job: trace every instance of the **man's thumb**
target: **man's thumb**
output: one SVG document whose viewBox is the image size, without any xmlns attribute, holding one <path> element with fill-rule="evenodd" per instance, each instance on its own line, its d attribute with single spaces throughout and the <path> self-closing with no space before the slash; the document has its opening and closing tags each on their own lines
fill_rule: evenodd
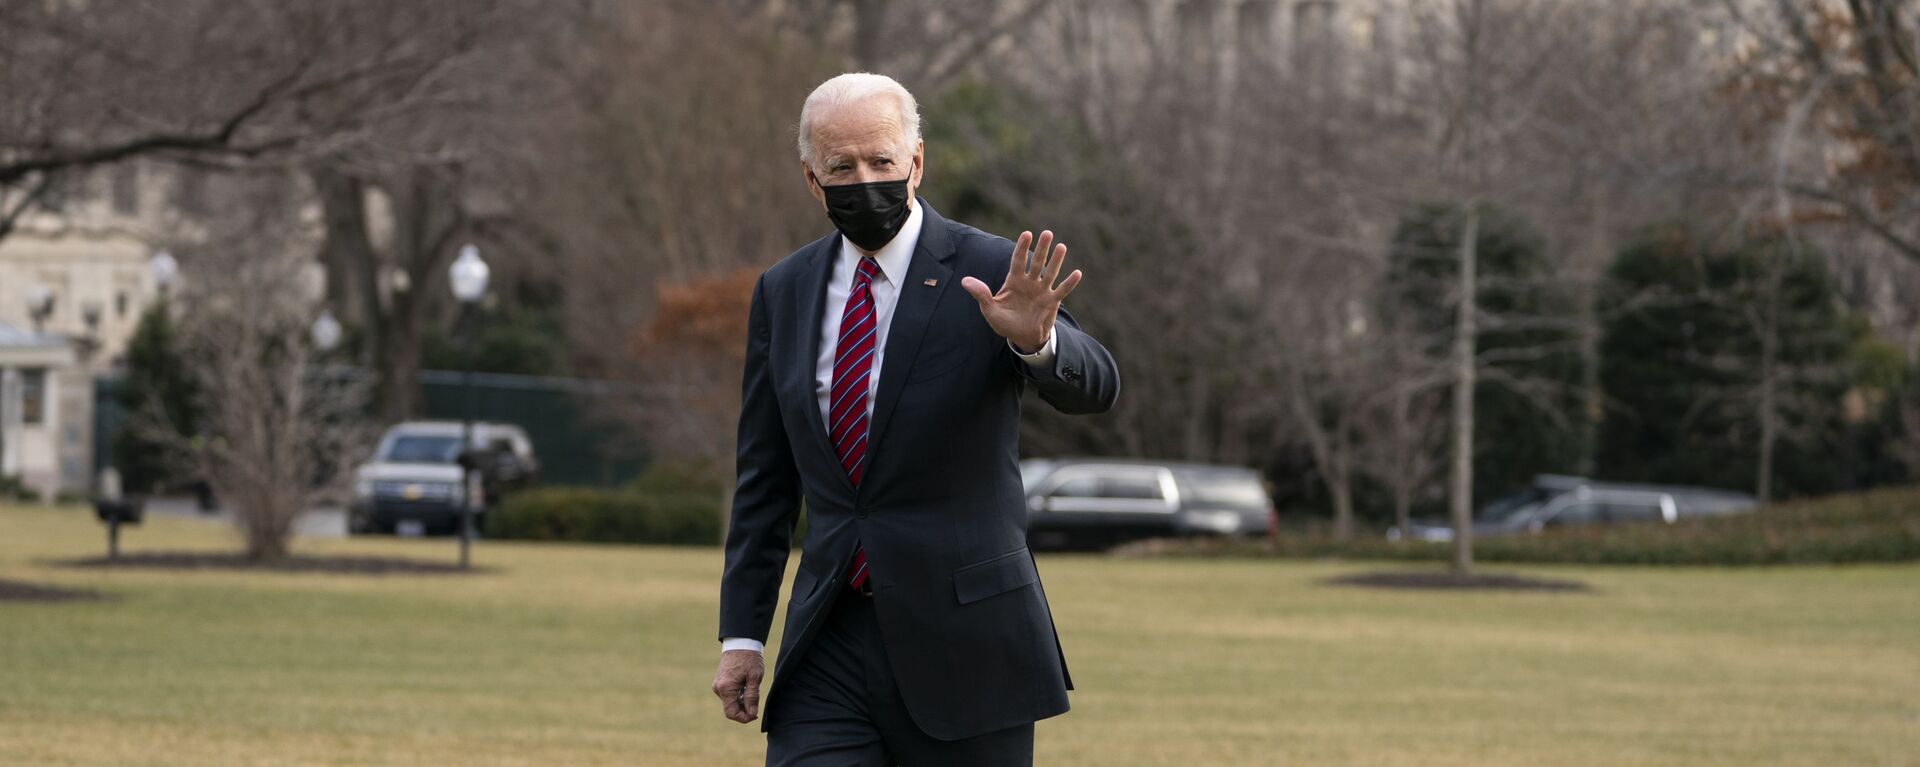
<svg viewBox="0 0 1920 767">
<path fill-rule="evenodd" d="M 978 302 L 984 306 L 990 302 L 993 294 L 991 289 L 983 282 L 971 276 L 962 278 L 961 287 L 967 292 Z"/>
</svg>

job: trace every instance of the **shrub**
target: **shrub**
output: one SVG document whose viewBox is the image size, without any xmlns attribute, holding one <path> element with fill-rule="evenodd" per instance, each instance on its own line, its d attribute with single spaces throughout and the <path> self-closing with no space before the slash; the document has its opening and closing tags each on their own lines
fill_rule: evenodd
<svg viewBox="0 0 1920 767">
<path fill-rule="evenodd" d="M 702 493 L 649 493 L 628 489 L 605 489 L 574 487 L 547 487 L 523 491 L 506 498 L 498 509 L 490 513 L 487 525 L 489 537 L 521 540 L 699 545 L 716 545 L 720 539 L 721 521 L 717 495 Z"/>
</svg>

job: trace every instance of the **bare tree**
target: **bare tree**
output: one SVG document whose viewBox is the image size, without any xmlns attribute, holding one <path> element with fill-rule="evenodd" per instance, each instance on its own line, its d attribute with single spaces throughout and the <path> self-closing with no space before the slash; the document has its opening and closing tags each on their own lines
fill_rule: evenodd
<svg viewBox="0 0 1920 767">
<path fill-rule="evenodd" d="M 219 165 L 279 163 L 361 145 L 390 123 L 456 105 L 461 95 L 444 87 L 449 76 L 470 61 L 452 53 L 498 8 L 470 3 L 388 3 L 377 0 L 238 4 L 202 0 L 118 3 L 109 11 L 84 3 L 9 3 L 0 8 L 0 79 L 10 107 L 0 111 L 0 237 L 63 173 L 140 157 Z"/>
<path fill-rule="evenodd" d="M 178 433 L 164 411 L 130 413 L 130 426 L 161 446 L 185 472 L 204 477 L 233 512 L 250 559 L 269 562 L 286 556 L 296 521 L 319 498 L 342 497 L 351 478 L 348 460 L 369 453 L 377 432 L 365 418 L 368 387 L 362 376 L 320 364 L 308 338 L 318 307 L 317 285 L 305 252 L 309 245 L 287 209 L 273 210 L 259 201 L 272 193 L 252 194 L 256 205 L 227 220 L 190 259 L 186 291 L 168 305 L 180 317 L 182 352 L 201 398 L 199 433 Z"/>
</svg>

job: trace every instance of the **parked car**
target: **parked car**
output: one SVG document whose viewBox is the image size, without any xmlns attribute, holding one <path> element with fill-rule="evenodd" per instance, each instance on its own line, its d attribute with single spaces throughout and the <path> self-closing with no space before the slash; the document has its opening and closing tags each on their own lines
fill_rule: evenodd
<svg viewBox="0 0 1920 767">
<path fill-rule="evenodd" d="M 1259 474 L 1251 469 L 1229 466 L 1094 459 L 1032 459 L 1020 463 L 1029 507 L 1029 542 L 1037 547 L 1105 546 L 1139 538 L 1198 535 L 1267 535 L 1272 523 L 1273 506 Z"/>
<path fill-rule="evenodd" d="M 1750 512 L 1758 506 L 1754 497 L 1743 493 L 1702 487 L 1592 481 L 1584 478 L 1555 475 L 1537 475 L 1531 485 L 1495 500 L 1476 512 L 1472 527 L 1475 538 L 1533 534 L 1554 527 L 1643 523 L 1669 524 L 1687 518 Z M 1446 519 L 1415 519 L 1404 533 L 1395 526 L 1387 531 L 1388 540 L 1451 541 L 1454 531 Z"/>
<path fill-rule="evenodd" d="M 380 440 L 372 459 L 356 468 L 354 498 L 349 510 L 349 529 L 352 534 L 458 532 L 460 523 L 462 422 L 442 421 L 407 421 L 390 427 Z M 492 508 L 504 493 L 537 482 L 538 464 L 526 433 L 518 425 L 490 422 L 474 422 L 471 455 L 475 464 L 471 494 L 482 501 L 476 512 L 475 527 L 484 525 L 486 509 Z"/>
</svg>

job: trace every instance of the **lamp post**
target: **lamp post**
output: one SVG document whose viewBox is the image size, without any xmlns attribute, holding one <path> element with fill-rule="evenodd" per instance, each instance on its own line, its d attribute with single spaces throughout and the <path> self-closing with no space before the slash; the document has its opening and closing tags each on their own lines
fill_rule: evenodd
<svg viewBox="0 0 1920 767">
<path fill-rule="evenodd" d="M 315 348 L 323 354 L 329 352 L 335 348 L 339 342 L 342 334 L 342 327 L 329 310 L 324 309 L 315 320 L 311 328 L 311 339 Z"/>
<path fill-rule="evenodd" d="M 82 363 L 90 370 L 93 357 L 100 345 L 98 331 L 103 309 L 100 301 L 92 299 L 82 302 L 82 319 L 87 331 L 79 343 L 79 351 Z"/>
<path fill-rule="evenodd" d="M 25 299 L 30 318 L 36 334 L 44 333 L 44 323 L 52 313 L 55 303 L 55 297 L 51 289 L 41 283 L 35 283 L 28 286 L 25 291 Z"/>
<path fill-rule="evenodd" d="M 460 547 L 460 565 L 462 569 L 470 568 L 470 548 L 474 532 L 473 463 L 473 350 L 471 316 L 476 305 L 485 293 L 490 271 L 473 244 L 462 245 L 458 257 L 449 268 L 450 286 L 455 298 L 460 302 L 461 341 L 465 359 L 462 376 L 463 404 L 460 462 L 462 467 Z"/>
<path fill-rule="evenodd" d="M 165 248 L 156 251 L 149 261 L 149 268 L 151 276 L 157 288 L 160 300 L 164 302 L 168 297 L 169 291 L 178 274 L 178 262 Z"/>
</svg>

